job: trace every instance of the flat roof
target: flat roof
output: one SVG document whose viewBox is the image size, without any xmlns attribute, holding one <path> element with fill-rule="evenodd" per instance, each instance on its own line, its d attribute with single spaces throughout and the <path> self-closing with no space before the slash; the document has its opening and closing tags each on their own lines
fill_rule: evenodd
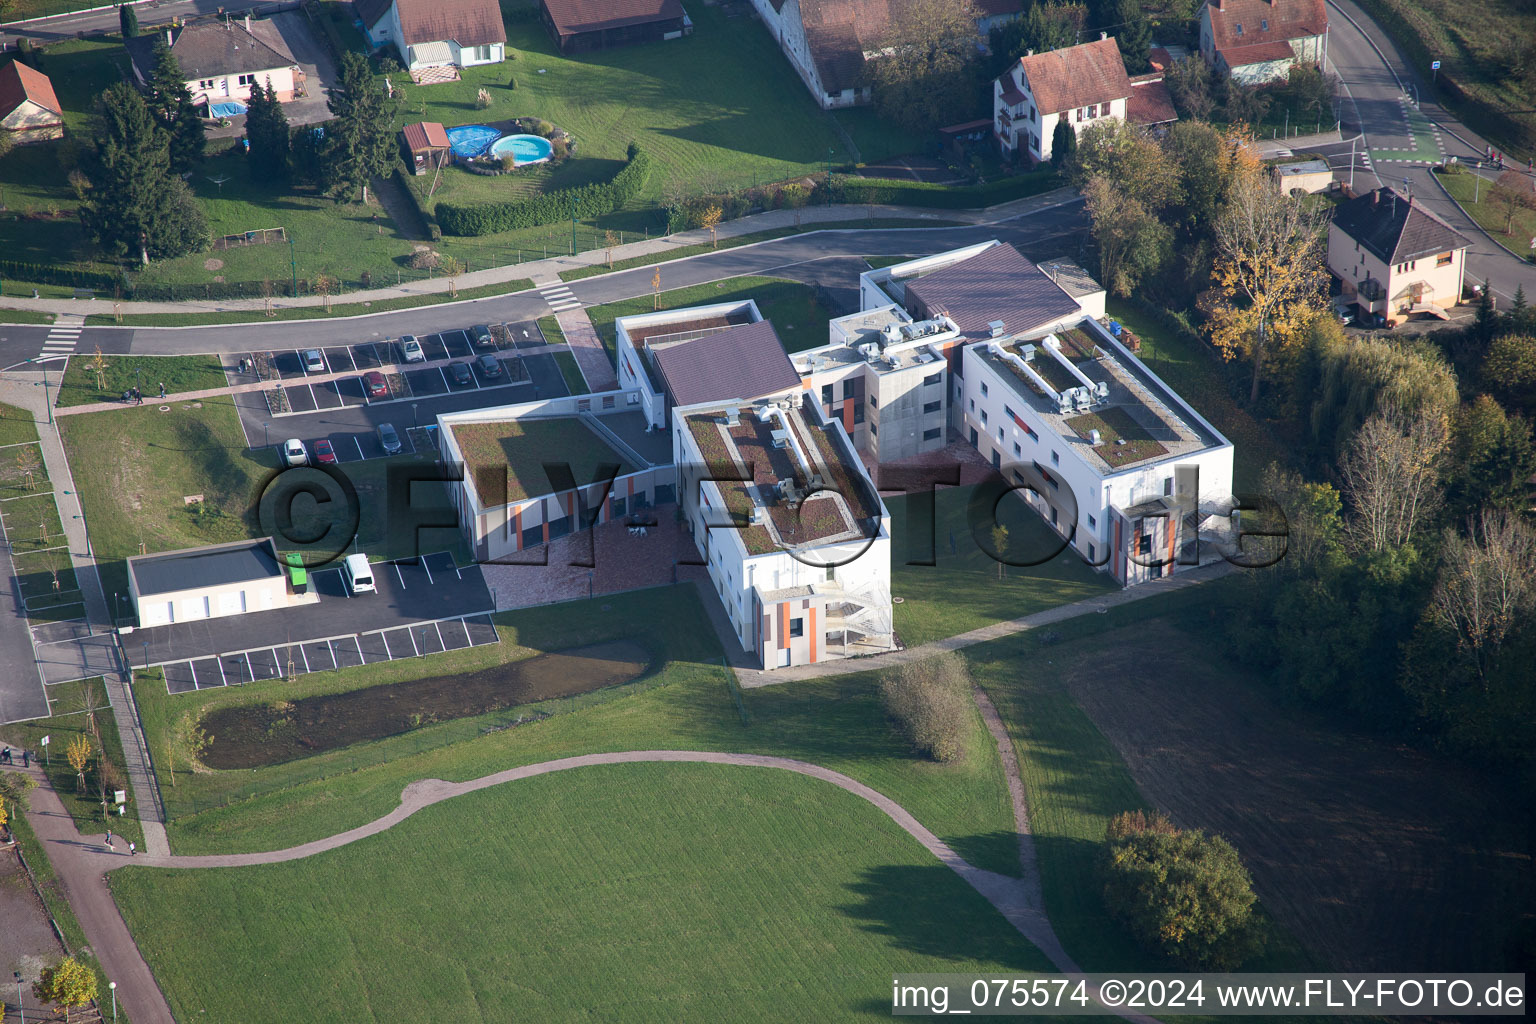
<svg viewBox="0 0 1536 1024">
<path fill-rule="evenodd" d="M 716 480 L 733 520 L 744 527 L 739 533 L 750 555 L 766 554 L 783 548 L 854 541 L 869 535 L 862 524 L 881 515 L 881 504 L 857 459 L 852 462 L 823 427 L 810 423 L 798 407 L 786 411 L 786 418 L 820 485 L 840 493 L 821 492 L 797 502 L 783 496 L 777 485 L 789 479 L 802 495 L 812 484 L 792 445 L 777 447 L 774 435 L 783 428 L 777 416 L 766 422 L 759 420 L 754 406 L 744 404 L 688 414 L 684 420 L 710 470 L 732 468 L 752 479 L 739 482 Z M 735 407 L 738 423 L 729 425 L 727 411 Z M 761 508 L 761 522 L 752 525 L 753 508 Z"/>
<path fill-rule="evenodd" d="M 731 327 L 663 344 L 653 335 L 646 346 L 675 405 L 688 406 L 711 402 L 755 399 L 779 394 L 799 387 L 800 379 L 771 323 L 765 320 Z"/>
<path fill-rule="evenodd" d="M 483 510 L 557 491 L 544 469 L 545 463 L 568 463 L 578 486 L 589 484 L 596 478 L 598 465 L 618 463 L 620 476 L 640 469 L 576 416 L 448 423 L 465 464 L 465 472 L 474 484 Z"/>
<path fill-rule="evenodd" d="M 269 537 L 255 540 L 131 557 L 127 559 L 128 570 L 135 582 L 138 594 L 144 596 L 210 588 L 244 582 L 251 582 L 284 576 L 284 569 L 279 563 L 273 542 Z"/>
<path fill-rule="evenodd" d="M 1038 265 L 1063 290 L 1076 299 L 1104 292 L 1105 288 L 1074 260 L 1067 257 L 1059 257 L 1040 261 Z"/>
<path fill-rule="evenodd" d="M 1226 441 L 1200 423 L 1193 410 L 1178 396 L 1157 381 L 1137 361 L 1119 359 L 1098 324 L 1087 317 L 1077 327 L 1051 332 L 1061 343 L 1061 353 L 1090 380 L 1107 384 L 1108 397 L 1085 410 L 1064 412 L 1011 362 L 990 352 L 987 342 L 970 346 L 1048 426 L 1065 443 L 1075 446 L 1100 473 L 1109 474 L 1172 455 L 1181 456 L 1220 446 Z M 1000 344 L 1004 351 L 1024 358 L 1024 345 L 1036 346 L 1030 365 L 1058 393 L 1082 383 L 1046 350 L 1043 337 L 1032 341 L 1011 341 Z M 1094 447 L 1090 442 L 1092 430 L 1099 430 L 1101 443 Z"/>
<path fill-rule="evenodd" d="M 947 314 L 963 334 L 974 339 L 990 337 L 990 323 L 1001 320 L 1008 334 L 1025 333 L 1078 313 L 1081 308 L 1074 298 L 1010 244 L 1003 243 L 904 283 L 907 296 L 922 303 L 928 315 Z"/>
</svg>

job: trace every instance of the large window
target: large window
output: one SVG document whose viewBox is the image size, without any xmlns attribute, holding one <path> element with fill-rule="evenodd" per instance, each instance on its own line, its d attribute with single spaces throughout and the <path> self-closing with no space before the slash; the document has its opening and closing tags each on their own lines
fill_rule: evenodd
<svg viewBox="0 0 1536 1024">
<path fill-rule="evenodd" d="M 255 74 L 243 74 L 238 76 L 238 84 L 242 86 L 248 86 L 255 83 Z"/>
<path fill-rule="evenodd" d="M 941 428 L 931 428 L 923 432 L 923 441 L 930 441 L 939 439 L 941 435 Z"/>
<path fill-rule="evenodd" d="M 942 401 L 934 401 L 923 404 L 923 414 L 930 414 L 940 412 L 942 407 Z"/>
<path fill-rule="evenodd" d="M 804 619 L 800 617 L 795 617 L 790 619 L 789 624 L 789 636 L 792 638 L 804 637 Z"/>
<path fill-rule="evenodd" d="M 923 378 L 923 385 L 933 385 L 941 383 L 942 379 L 942 372 L 931 374 Z"/>
</svg>

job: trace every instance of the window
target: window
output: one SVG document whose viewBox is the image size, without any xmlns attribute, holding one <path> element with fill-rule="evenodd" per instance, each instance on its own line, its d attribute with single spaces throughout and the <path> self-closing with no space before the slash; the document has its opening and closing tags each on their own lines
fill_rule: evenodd
<svg viewBox="0 0 1536 1024">
<path fill-rule="evenodd" d="M 1020 421 L 1020 425 L 1027 435 L 1033 440 L 1038 443 L 1039 439 L 1038 435 L 1034 429 Z"/>
<path fill-rule="evenodd" d="M 924 404 L 923 409 L 923 414 L 930 414 L 940 412 L 942 405 L 942 401 L 933 401 Z"/>
<path fill-rule="evenodd" d="M 878 408 L 877 395 L 871 394 L 868 399 L 869 405 L 874 408 Z"/>
<path fill-rule="evenodd" d="M 834 401 L 833 392 L 833 385 L 827 384 L 822 386 L 821 391 L 821 400 L 824 405 L 829 405 Z"/>
<path fill-rule="evenodd" d="M 969 399 L 969 409 L 972 413 L 975 411 L 975 404 L 974 399 Z"/>
<path fill-rule="evenodd" d="M 1002 444 L 1005 440 L 1004 431 L 1003 427 L 1000 426 L 997 431 L 999 444 Z"/>
<path fill-rule="evenodd" d="M 1244 33 L 1244 29 L 1242 24 L 1236 24 L 1236 34 L 1241 37 Z"/>
<path fill-rule="evenodd" d="M 1000 468 L 1000 451 L 994 450 L 992 453 L 991 459 L 992 465 L 994 469 Z"/>
<path fill-rule="evenodd" d="M 981 393 L 982 397 L 987 397 L 989 393 L 989 389 L 986 382 L 981 382 Z"/>
<path fill-rule="evenodd" d="M 1054 449 L 1051 453 L 1052 464 L 1059 467 L 1059 455 Z"/>
<path fill-rule="evenodd" d="M 1013 409 L 1005 404 L 1003 412 L 1004 411 L 1005 415 L 1011 419 L 1017 420 L 1017 415 Z"/>
<path fill-rule="evenodd" d="M 1436 258 L 1436 266 L 1441 267 L 1449 265 L 1453 262 L 1453 252 L 1440 253 Z"/>
<path fill-rule="evenodd" d="M 926 386 L 939 384 L 942 380 L 942 372 L 929 375 L 924 378 L 922 383 Z"/>
<path fill-rule="evenodd" d="M 984 426 L 988 424 L 989 419 L 987 411 L 984 408 L 980 413 L 981 422 Z"/>
<path fill-rule="evenodd" d="M 825 578 L 827 582 L 832 582 L 836 580 L 836 570 L 835 566 L 827 566 Z"/>
<path fill-rule="evenodd" d="M 1095 547 L 1091 542 L 1087 546 L 1088 558 L 1090 562 L 1094 560 L 1095 556 Z"/>
<path fill-rule="evenodd" d="M 1267 19 L 1261 19 L 1261 31 L 1268 31 L 1268 23 Z"/>
<path fill-rule="evenodd" d="M 939 439 L 941 435 L 941 428 L 931 428 L 923 432 L 923 441 L 930 441 Z"/>
<path fill-rule="evenodd" d="M 800 617 L 790 618 L 789 625 L 789 637 L 794 638 L 804 636 L 804 619 Z"/>
<path fill-rule="evenodd" d="M 255 80 L 255 74 L 243 74 L 238 76 L 238 84 L 242 86 L 248 86 L 254 84 Z"/>
<path fill-rule="evenodd" d="M 1096 529 L 1097 524 L 1095 516 L 1090 513 L 1087 517 L 1087 522 L 1090 529 Z"/>
<path fill-rule="evenodd" d="M 1013 453 L 1016 458 L 1022 456 L 1022 449 L 1020 444 L 1014 441 L 1013 446 Z"/>
<path fill-rule="evenodd" d="M 616 404 L 614 396 L 609 395 L 602 398 L 602 408 L 606 410 L 610 410 L 615 408 Z"/>
<path fill-rule="evenodd" d="M 214 80 L 210 79 L 206 80 L 200 80 L 197 86 L 201 89 L 211 89 L 214 85 Z"/>
<path fill-rule="evenodd" d="M 869 429 L 871 434 L 877 436 L 878 433 L 877 424 L 871 421 L 869 425 Z"/>
<path fill-rule="evenodd" d="M 855 392 L 855 380 L 851 378 L 843 382 L 842 397 L 846 399 L 854 396 Z"/>
<path fill-rule="evenodd" d="M 1163 494 L 1166 496 L 1172 495 L 1173 491 L 1173 477 L 1170 476 L 1165 478 L 1163 485 Z"/>
<path fill-rule="evenodd" d="M 478 61 L 487 62 L 492 59 L 491 45 L 481 45 L 474 48 L 474 59 Z"/>
<path fill-rule="evenodd" d="M 853 419 L 855 424 L 859 424 L 863 423 L 865 418 L 864 407 L 862 404 L 855 404 L 854 408 Z"/>
</svg>

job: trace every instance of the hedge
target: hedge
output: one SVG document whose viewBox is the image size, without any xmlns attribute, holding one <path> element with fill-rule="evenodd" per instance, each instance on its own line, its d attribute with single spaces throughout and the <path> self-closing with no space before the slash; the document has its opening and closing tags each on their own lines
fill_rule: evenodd
<svg viewBox="0 0 1536 1024">
<path fill-rule="evenodd" d="M 614 211 L 639 194 L 646 184 L 650 171 L 650 158 L 632 142 L 628 149 L 628 163 L 610 181 L 554 191 L 512 202 L 463 206 L 440 202 L 436 208 L 437 223 L 446 235 L 476 236 L 561 222 L 574 216 L 580 219 L 591 219 Z"/>
<path fill-rule="evenodd" d="M 100 291 L 110 291 L 120 280 L 117 275 L 42 264 L 34 264 L 11 260 L 0 260 L 0 278 L 37 284 L 48 284 L 79 288 L 87 288 Z"/>
<path fill-rule="evenodd" d="M 831 201 L 848 204 L 898 205 L 954 209 L 977 209 L 1046 192 L 1063 183 L 1053 170 L 1041 169 L 976 185 L 955 186 L 841 175 L 833 175 L 830 188 Z"/>
<path fill-rule="evenodd" d="M 442 238 L 442 231 L 438 226 L 432 213 L 423 206 L 412 184 L 413 173 L 408 167 L 404 160 L 397 156 L 392 174 L 395 180 L 420 218 L 421 222 L 427 229 L 430 240 L 437 241 Z"/>
</svg>

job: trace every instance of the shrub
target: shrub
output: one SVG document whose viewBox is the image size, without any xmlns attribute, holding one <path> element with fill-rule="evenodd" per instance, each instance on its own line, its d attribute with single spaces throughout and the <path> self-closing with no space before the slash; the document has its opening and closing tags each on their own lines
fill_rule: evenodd
<svg viewBox="0 0 1536 1024">
<path fill-rule="evenodd" d="M 555 161 L 562 161 L 566 159 L 568 155 L 568 145 L 566 139 L 562 137 L 559 137 L 551 140 L 551 158 Z"/>
<path fill-rule="evenodd" d="M 492 99 L 488 90 L 482 87 L 477 90 L 476 99 L 476 108 L 481 110 L 489 108 L 492 103 Z"/>
<path fill-rule="evenodd" d="M 884 674 L 880 686 L 882 701 L 888 714 L 900 732 L 919 753 L 942 763 L 963 759 L 965 734 L 971 719 L 971 683 L 966 663 L 956 652 L 946 652 L 930 659 L 904 664 Z"/>
<path fill-rule="evenodd" d="M 442 258 L 439 253 L 429 248 L 423 248 L 415 251 L 408 260 L 408 264 L 412 269 L 424 270 L 441 266 Z"/>
<path fill-rule="evenodd" d="M 828 187 L 832 202 L 850 204 L 904 205 L 951 209 L 976 209 L 1045 192 L 1063 183 L 1054 170 L 1033 170 L 1022 174 L 985 183 L 965 186 L 945 186 L 926 183 L 834 175 Z"/>
<path fill-rule="evenodd" d="M 1234 848 L 1225 840 L 1198 830 L 1179 830 L 1162 815 L 1138 811 L 1115 816 L 1107 830 L 1103 871 L 1105 878 L 1104 898 L 1109 914 L 1124 922 L 1141 945 L 1188 969 L 1234 970 L 1258 950 L 1260 943 L 1252 913 L 1256 900 L 1250 877 Z"/>
<path fill-rule="evenodd" d="M 508 84 L 508 88 L 511 90 L 516 90 L 517 86 L 517 80 L 515 75 L 509 77 Z"/>
<path fill-rule="evenodd" d="M 554 130 L 554 126 L 549 122 L 541 119 L 536 121 L 533 133 L 548 139 Z"/>
<path fill-rule="evenodd" d="M 468 206 L 440 203 L 436 211 L 439 225 L 445 234 L 475 236 L 566 221 L 574 214 L 581 219 L 590 219 L 615 211 L 640 193 L 649 177 L 651 161 L 638 146 L 630 144 L 628 163 L 609 181 L 549 192 L 515 201 Z"/>
<path fill-rule="evenodd" d="M 503 171 L 510 171 L 514 169 L 516 165 L 515 155 L 510 154 L 505 154 L 500 157 L 498 162 Z"/>
</svg>

